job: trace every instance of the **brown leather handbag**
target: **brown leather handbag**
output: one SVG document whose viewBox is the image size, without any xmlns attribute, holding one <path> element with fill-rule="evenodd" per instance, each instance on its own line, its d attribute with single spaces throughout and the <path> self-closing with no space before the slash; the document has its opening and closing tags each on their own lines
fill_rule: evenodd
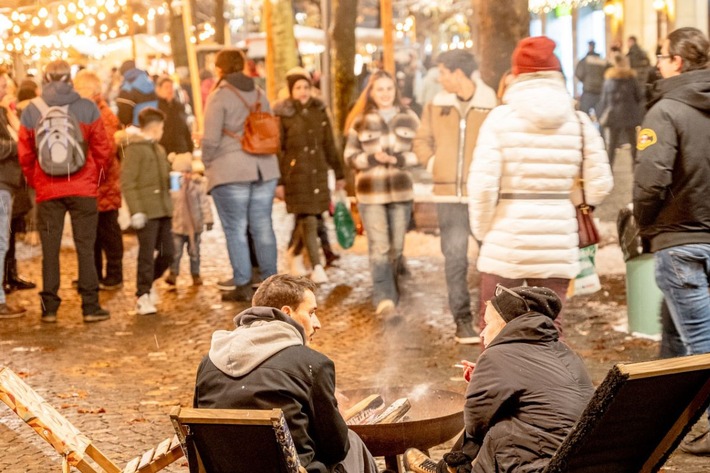
<svg viewBox="0 0 710 473">
<path fill-rule="evenodd" d="M 249 112 L 244 124 L 244 131 L 241 136 L 235 133 L 225 129 L 222 130 L 223 134 L 231 137 L 240 140 L 243 150 L 249 154 L 258 155 L 272 155 L 277 153 L 280 149 L 280 123 L 279 118 L 270 113 L 261 111 L 261 92 L 257 87 L 257 98 L 255 104 L 250 106 L 239 91 L 232 85 L 226 84 L 227 88 L 237 95 L 247 108 Z"/>
<path fill-rule="evenodd" d="M 582 120 L 577 116 L 580 125 L 581 137 L 581 144 L 582 162 L 580 168 L 580 186 L 582 194 L 582 203 L 576 209 L 576 215 L 578 224 L 579 242 L 579 247 L 583 248 L 594 245 L 599 243 L 601 239 L 599 232 L 594 221 L 593 209 L 586 203 L 584 173 L 585 147 L 584 128 Z"/>
</svg>

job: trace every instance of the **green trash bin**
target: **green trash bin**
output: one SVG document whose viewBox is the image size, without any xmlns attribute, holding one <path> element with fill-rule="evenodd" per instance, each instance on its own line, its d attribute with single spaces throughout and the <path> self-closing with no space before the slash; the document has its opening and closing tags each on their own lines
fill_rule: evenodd
<svg viewBox="0 0 710 473">
<path fill-rule="evenodd" d="M 653 254 L 643 254 L 626 262 L 626 274 L 628 317 L 628 333 L 635 333 L 659 339 L 661 333 L 660 312 L 663 296 L 655 281 L 654 258 Z"/>
</svg>

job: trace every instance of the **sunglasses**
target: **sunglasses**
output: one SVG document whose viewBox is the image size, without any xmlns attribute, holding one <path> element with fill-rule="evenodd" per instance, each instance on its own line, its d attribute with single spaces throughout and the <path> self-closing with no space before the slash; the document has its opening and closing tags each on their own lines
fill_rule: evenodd
<svg viewBox="0 0 710 473">
<path fill-rule="evenodd" d="M 510 289 L 505 287 L 497 283 L 495 291 L 495 296 L 498 297 L 504 292 L 522 301 L 527 311 L 529 312 L 531 311 L 526 299 L 521 296 Z"/>
</svg>

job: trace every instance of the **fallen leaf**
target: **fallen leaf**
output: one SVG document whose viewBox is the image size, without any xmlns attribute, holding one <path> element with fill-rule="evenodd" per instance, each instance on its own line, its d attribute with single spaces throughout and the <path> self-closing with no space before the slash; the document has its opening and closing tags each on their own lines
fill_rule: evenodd
<svg viewBox="0 0 710 473">
<path fill-rule="evenodd" d="M 83 414 L 99 414 L 104 413 L 107 411 L 102 407 L 98 408 L 91 408 L 87 409 L 81 408 L 77 410 L 78 413 Z"/>
</svg>

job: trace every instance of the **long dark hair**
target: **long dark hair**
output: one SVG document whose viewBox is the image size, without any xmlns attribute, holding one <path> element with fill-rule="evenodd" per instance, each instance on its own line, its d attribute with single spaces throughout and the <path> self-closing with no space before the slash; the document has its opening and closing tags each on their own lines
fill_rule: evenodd
<svg viewBox="0 0 710 473">
<path fill-rule="evenodd" d="M 353 125 L 357 118 L 364 116 L 373 111 L 377 110 L 377 106 L 371 96 L 371 92 L 376 81 L 382 78 L 386 78 L 392 81 L 395 89 L 395 96 L 393 106 L 401 109 L 405 108 L 401 101 L 401 95 L 395 79 L 391 74 L 384 70 L 377 70 L 370 75 L 367 85 L 360 95 L 347 117 L 345 127 L 346 133 Z"/>
</svg>

